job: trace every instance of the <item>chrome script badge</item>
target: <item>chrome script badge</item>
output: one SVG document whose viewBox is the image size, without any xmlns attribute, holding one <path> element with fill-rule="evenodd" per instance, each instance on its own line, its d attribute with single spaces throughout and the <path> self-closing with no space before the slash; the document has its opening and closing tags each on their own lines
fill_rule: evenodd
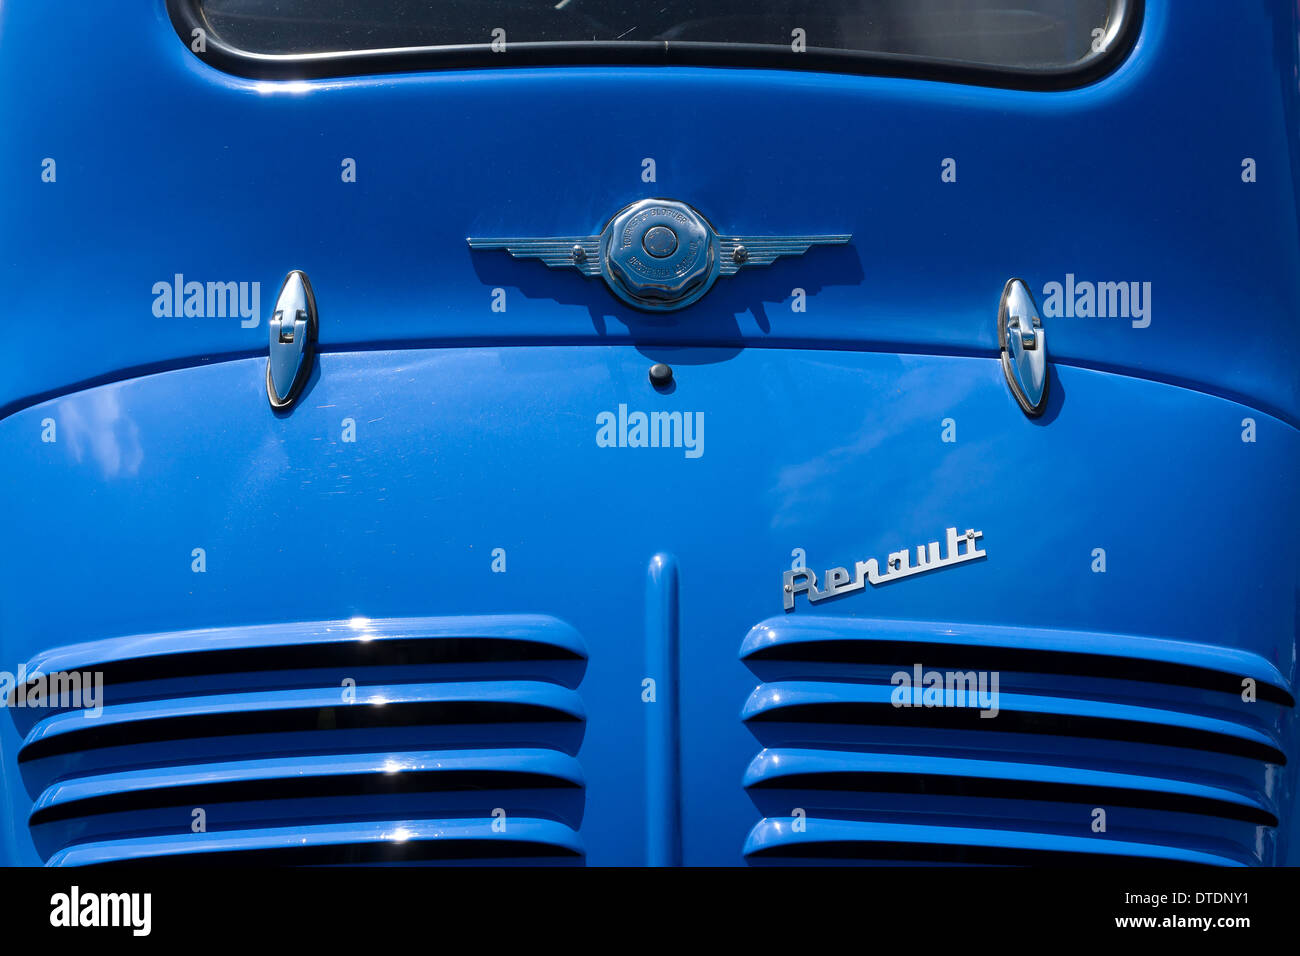
<svg viewBox="0 0 1300 956">
<path fill-rule="evenodd" d="M 876 557 L 856 562 L 853 575 L 844 566 L 826 570 L 824 586 L 819 589 L 817 573 L 805 568 L 786 570 L 783 576 L 784 610 L 793 610 L 796 593 L 805 593 L 809 601 L 814 603 L 843 594 L 863 589 L 868 581 L 874 586 L 984 557 L 986 552 L 978 549 L 977 540 L 982 537 L 982 532 L 970 529 L 960 536 L 954 526 L 946 530 L 945 550 L 941 557 L 939 541 L 916 546 L 916 564 L 911 563 L 909 550 L 905 549 L 888 554 L 886 572 L 880 573 Z"/>
<path fill-rule="evenodd" d="M 551 268 L 572 267 L 589 277 L 601 276 L 613 293 L 628 304 L 647 311 L 669 311 L 684 308 L 701 298 L 720 276 L 733 275 L 743 267 L 769 265 L 778 257 L 801 255 L 814 245 L 845 244 L 851 235 L 765 236 L 720 236 L 700 213 L 683 201 L 652 199 L 635 202 L 614 215 L 597 236 L 513 238 L 468 238 L 467 243 L 474 249 L 507 251 L 516 258 L 538 258 Z"/>
</svg>

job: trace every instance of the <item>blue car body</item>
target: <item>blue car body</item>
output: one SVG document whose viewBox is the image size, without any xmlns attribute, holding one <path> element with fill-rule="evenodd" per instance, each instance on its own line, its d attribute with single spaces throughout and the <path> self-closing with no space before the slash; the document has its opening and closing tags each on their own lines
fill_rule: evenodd
<svg viewBox="0 0 1300 956">
<path fill-rule="evenodd" d="M 483 62 L 269 76 L 191 49 L 181 3 L 79 4 L 75 14 L 30 0 L 0 8 L 0 669 L 15 675 L 0 728 L 0 862 L 25 866 L 147 860 L 664 864 L 1163 861 L 1234 865 L 1299 863 L 1295 690 L 1300 599 L 1300 50 L 1300 14 L 1289 0 L 1130 3 L 1131 42 L 1100 74 L 1042 89 L 1001 77 L 684 62 Z M 640 312 L 577 271 L 468 247 L 467 236 L 594 236 L 617 209 L 646 198 L 677 198 L 736 235 L 851 234 L 851 241 L 739 272 L 681 311 Z M 267 405 L 267 324 L 278 283 L 295 268 L 310 276 L 320 324 L 305 386 L 289 411 Z M 1042 308 L 1050 379 L 1041 416 L 1024 414 L 999 357 L 998 297 L 1011 277 L 1023 277 Z M 978 530 L 979 559 L 815 601 L 783 586 L 805 567 L 819 575 L 946 538 Z M 998 675 L 997 715 L 897 698 L 900 677 L 936 670 Z M 62 672 L 102 675 L 100 710 L 19 705 L 25 678 Z M 1146 315 L 1084 315 L 1075 289 L 1137 282 Z M 240 313 L 186 315 L 187 283 L 245 283 Z M 679 413 L 684 440 L 637 448 L 636 414 Z M 672 366 L 669 388 L 647 380 L 653 363 Z"/>
</svg>

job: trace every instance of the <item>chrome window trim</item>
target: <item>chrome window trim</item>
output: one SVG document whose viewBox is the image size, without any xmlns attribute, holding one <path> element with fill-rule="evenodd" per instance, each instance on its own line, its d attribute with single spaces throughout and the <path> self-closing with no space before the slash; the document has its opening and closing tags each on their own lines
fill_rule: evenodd
<svg viewBox="0 0 1300 956">
<path fill-rule="evenodd" d="M 811 48 L 800 54 L 767 44 L 722 44 L 693 41 L 668 43 L 653 41 L 511 42 L 509 56 L 492 52 L 490 43 L 396 48 L 301 54 L 260 54 L 239 49 L 220 40 L 205 19 L 201 0 L 165 0 L 177 36 L 189 47 L 194 29 L 204 28 L 206 51 L 194 54 L 206 63 L 227 73 L 254 79 L 298 80 L 453 69 L 518 68 L 545 66 L 628 65 L 743 67 L 915 78 L 1002 88 L 1049 91 L 1075 89 L 1097 81 L 1117 69 L 1134 47 L 1143 22 L 1144 0 L 1116 0 L 1105 51 L 1091 54 L 1072 66 L 1039 70 L 996 66 L 907 55 Z"/>
</svg>

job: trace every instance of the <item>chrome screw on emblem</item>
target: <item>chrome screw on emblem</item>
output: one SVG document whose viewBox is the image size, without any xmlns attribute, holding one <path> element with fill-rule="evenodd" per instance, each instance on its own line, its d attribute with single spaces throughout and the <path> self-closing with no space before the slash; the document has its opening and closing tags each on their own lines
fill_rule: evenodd
<svg viewBox="0 0 1300 956">
<path fill-rule="evenodd" d="M 665 199 L 648 199 L 631 204 L 614 215 L 599 235 L 582 237 L 492 238 L 469 237 L 468 243 L 473 249 L 504 250 L 517 258 L 538 258 L 551 268 L 576 267 L 586 276 L 600 275 L 613 293 L 628 304 L 647 311 L 669 311 L 683 308 L 700 299 L 720 276 L 734 275 L 743 265 L 768 265 L 778 257 L 801 255 L 814 245 L 843 244 L 852 238 L 848 234 L 752 237 L 720 236 L 699 212 L 684 202 Z"/>
<path fill-rule="evenodd" d="M 1041 415 L 1046 407 L 1048 388 L 1046 335 L 1032 292 L 1021 279 L 1014 278 L 1006 282 L 999 307 L 998 330 L 1002 366 L 1010 389 L 1024 412 L 1033 418 Z"/>
</svg>

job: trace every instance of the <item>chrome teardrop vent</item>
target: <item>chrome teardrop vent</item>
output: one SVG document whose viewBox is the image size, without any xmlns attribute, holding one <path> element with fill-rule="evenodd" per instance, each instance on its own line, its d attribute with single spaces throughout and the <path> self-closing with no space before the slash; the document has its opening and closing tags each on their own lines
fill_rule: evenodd
<svg viewBox="0 0 1300 956">
<path fill-rule="evenodd" d="M 296 401 L 311 372 L 317 334 L 317 314 L 313 291 L 306 275 L 295 269 L 287 275 L 278 295 L 269 325 L 269 349 L 266 381 L 268 398 L 273 408 L 286 411 Z"/>
<path fill-rule="evenodd" d="M 1048 395 L 1047 352 L 1045 333 L 1036 303 L 1030 290 L 1023 280 L 1014 277 L 1006 283 L 1001 299 L 998 316 L 998 332 L 1003 370 L 1013 395 L 1026 414 L 1032 417 L 1040 416 L 1045 409 Z"/>
</svg>

